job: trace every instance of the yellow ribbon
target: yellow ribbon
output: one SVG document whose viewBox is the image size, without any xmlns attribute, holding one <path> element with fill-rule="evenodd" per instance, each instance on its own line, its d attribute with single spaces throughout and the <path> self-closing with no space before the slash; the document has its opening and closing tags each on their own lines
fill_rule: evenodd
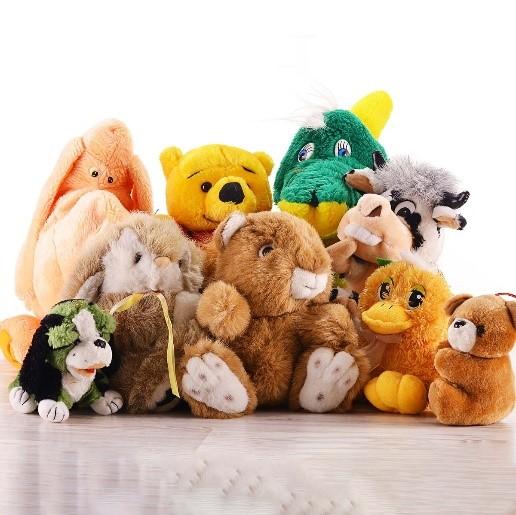
<svg viewBox="0 0 516 515">
<path fill-rule="evenodd" d="M 178 387 L 175 366 L 175 357 L 173 335 L 173 326 L 169 315 L 167 302 L 163 294 L 155 292 L 150 292 L 148 293 L 135 293 L 124 298 L 113 306 L 110 311 L 111 315 L 125 311 L 137 305 L 143 298 L 151 296 L 156 297 L 159 301 L 161 305 L 165 321 L 168 331 L 167 360 L 169 379 L 172 392 L 175 396 L 180 397 Z"/>
</svg>

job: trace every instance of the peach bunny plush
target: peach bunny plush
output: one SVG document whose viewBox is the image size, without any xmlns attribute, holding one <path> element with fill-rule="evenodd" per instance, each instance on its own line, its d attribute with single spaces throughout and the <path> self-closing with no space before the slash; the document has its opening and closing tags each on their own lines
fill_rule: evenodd
<svg viewBox="0 0 516 515">
<path fill-rule="evenodd" d="M 501 420 L 511 412 L 515 404 L 515 391 L 514 378 L 509 353 L 513 347 L 516 339 L 516 301 L 506 301 L 499 295 L 486 295 L 475 297 L 467 295 L 458 295 L 450 299 L 446 307 L 450 320 L 448 331 L 448 340 L 437 353 L 435 359 L 435 367 L 440 377 L 431 384 L 429 392 L 429 404 L 440 423 L 451 425 L 482 425 L 491 424 Z"/>
<path fill-rule="evenodd" d="M 346 281 L 346 286 L 354 296 L 363 290 L 366 279 L 378 268 L 377 259 L 399 260 L 403 252 L 409 252 L 412 244 L 412 237 L 408 228 L 396 215 L 391 209 L 389 201 L 380 195 L 372 194 L 365 194 L 355 207 L 347 211 L 339 224 L 337 234 L 340 241 L 328 247 L 327 251 L 332 259 L 334 271 Z"/>
<path fill-rule="evenodd" d="M 78 255 L 89 237 L 100 232 L 110 223 L 120 221 L 131 211 L 152 211 L 152 194 L 148 175 L 138 157 L 134 155 L 131 137 L 127 127 L 120 121 L 108 120 L 92 128 L 83 135 L 70 141 L 65 147 L 50 177 L 42 190 L 23 249 L 20 254 L 16 274 L 16 293 L 37 318 L 44 316 L 59 299 L 59 293 L 67 277 L 73 269 Z M 0 343 L 5 355 L 14 364 L 21 363 L 32 338 L 32 334 L 39 321 L 23 316 L 10 319 L 0 325 Z"/>
<path fill-rule="evenodd" d="M 330 303 L 331 279 L 331 261 L 316 230 L 305 221 L 287 213 L 262 212 L 245 215 L 237 211 L 224 220 L 215 232 L 213 241 L 217 252 L 214 279 L 201 296 L 197 310 L 197 320 L 214 339 L 203 338 L 193 345 L 186 346 L 179 365 L 178 376 L 183 396 L 196 416 L 219 418 L 237 417 L 253 412 L 257 406 L 282 406 L 314 412 L 347 411 L 367 379 L 370 364 L 357 347 L 358 337 L 348 311 L 342 304 Z"/>
</svg>

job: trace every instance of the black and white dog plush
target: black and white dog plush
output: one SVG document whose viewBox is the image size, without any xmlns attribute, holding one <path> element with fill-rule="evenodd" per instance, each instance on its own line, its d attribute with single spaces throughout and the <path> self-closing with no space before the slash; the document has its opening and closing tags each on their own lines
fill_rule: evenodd
<svg viewBox="0 0 516 515">
<path fill-rule="evenodd" d="M 103 372 L 114 363 L 111 347 L 108 343 L 115 329 L 115 320 L 96 305 L 83 300 L 69 300 L 57 304 L 43 320 L 34 335 L 32 344 L 24 360 L 19 374 L 10 387 L 9 399 L 12 407 L 17 411 L 23 413 L 32 413 L 37 407 L 40 417 L 51 422 L 64 422 L 69 416 L 69 410 L 74 404 L 89 406 L 98 414 L 109 415 L 120 410 L 123 404 L 122 398 L 118 392 L 108 389 L 107 377 Z"/>
<path fill-rule="evenodd" d="M 424 163 L 413 163 L 409 157 L 396 157 L 384 163 L 378 163 L 376 170 L 364 169 L 348 173 L 345 180 L 351 186 L 364 193 L 377 193 L 389 199 L 392 209 L 405 223 L 410 229 L 413 241 L 412 252 L 431 265 L 436 265 L 443 248 L 442 228 L 463 229 L 467 221 L 458 211 L 467 201 L 470 195 L 468 191 L 457 192 L 457 179 L 447 170 L 434 167 Z"/>
</svg>

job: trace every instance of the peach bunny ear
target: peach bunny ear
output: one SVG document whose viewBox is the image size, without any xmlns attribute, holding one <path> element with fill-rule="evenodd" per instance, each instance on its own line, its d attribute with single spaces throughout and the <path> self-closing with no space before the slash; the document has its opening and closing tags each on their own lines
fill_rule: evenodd
<svg viewBox="0 0 516 515">
<path fill-rule="evenodd" d="M 58 198 L 61 185 L 85 150 L 85 145 L 81 137 L 72 140 L 65 146 L 57 162 L 51 175 L 42 189 L 25 242 L 18 259 L 15 279 L 16 283 L 16 292 L 19 298 L 23 300 L 28 308 L 38 314 L 41 308 L 38 303 L 33 290 L 33 272 L 35 248 L 41 231 L 51 213 L 55 203 Z"/>
<path fill-rule="evenodd" d="M 464 302 L 473 296 L 469 294 L 459 294 L 450 298 L 447 302 L 444 307 L 445 311 L 448 316 L 452 316 L 456 309 Z"/>
<path fill-rule="evenodd" d="M 134 209 L 140 211 L 151 213 L 153 212 L 153 206 L 152 191 L 149 176 L 141 160 L 134 154 L 131 158 L 129 173 L 133 186 L 131 195 L 132 195 L 134 203 Z"/>
</svg>

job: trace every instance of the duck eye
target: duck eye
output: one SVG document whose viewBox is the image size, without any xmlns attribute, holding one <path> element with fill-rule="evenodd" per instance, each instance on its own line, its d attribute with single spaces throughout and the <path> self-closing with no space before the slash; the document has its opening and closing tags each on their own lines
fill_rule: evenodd
<svg viewBox="0 0 516 515">
<path fill-rule="evenodd" d="M 90 175 L 95 178 L 99 176 L 99 173 L 97 169 L 93 168 L 91 169 L 90 170 Z"/>
<path fill-rule="evenodd" d="M 424 293 L 417 289 L 413 289 L 410 293 L 408 300 L 408 304 L 411 309 L 415 309 L 421 306 L 423 302 L 425 297 Z"/>
<path fill-rule="evenodd" d="M 134 264 L 135 264 L 139 263 L 142 257 L 142 254 L 138 252 L 137 252 L 134 257 Z"/>
<path fill-rule="evenodd" d="M 108 179 L 108 183 L 112 184 L 114 181 L 113 177 L 109 176 Z"/>
<path fill-rule="evenodd" d="M 268 254 L 274 250 L 274 248 L 272 244 L 268 244 L 261 247 L 258 253 L 260 257 L 262 257 Z"/>
<path fill-rule="evenodd" d="M 335 156 L 340 157 L 345 157 L 351 155 L 351 147 L 348 141 L 344 139 L 339 139 L 335 145 L 334 153 L 335 151 Z"/>
<path fill-rule="evenodd" d="M 298 161 L 300 162 L 305 161 L 311 158 L 314 152 L 315 147 L 313 143 L 307 143 L 299 150 L 298 155 Z"/>
<path fill-rule="evenodd" d="M 212 183 L 207 181 L 201 184 L 201 190 L 204 192 L 208 192 L 212 187 Z"/>
<path fill-rule="evenodd" d="M 378 294 L 380 299 L 383 300 L 387 299 L 389 297 L 391 290 L 391 282 L 385 281 L 387 282 L 384 282 L 380 285 Z"/>
</svg>

